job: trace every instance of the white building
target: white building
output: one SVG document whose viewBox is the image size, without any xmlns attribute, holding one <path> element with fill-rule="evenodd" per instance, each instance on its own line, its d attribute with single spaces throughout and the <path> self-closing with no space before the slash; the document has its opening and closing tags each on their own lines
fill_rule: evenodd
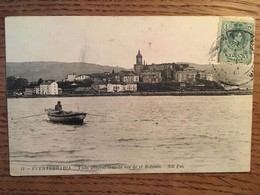
<svg viewBox="0 0 260 195">
<path fill-rule="evenodd" d="M 137 84 L 135 83 L 127 83 L 129 84 L 125 84 L 124 87 L 124 91 L 127 92 L 136 92 L 137 90 Z"/>
<path fill-rule="evenodd" d="M 123 92 L 124 90 L 123 84 L 114 84 L 108 83 L 107 86 L 107 92 Z"/>
<path fill-rule="evenodd" d="M 139 82 L 139 77 L 136 73 L 132 71 L 127 71 L 123 70 L 119 72 L 120 80 L 121 82 L 128 83 L 135 83 Z"/>
<path fill-rule="evenodd" d="M 43 95 L 58 95 L 58 86 L 57 82 L 53 81 L 44 81 L 44 82 L 40 84 L 40 94 Z"/>
<path fill-rule="evenodd" d="M 90 76 L 85 74 L 81 74 L 83 75 L 79 75 L 75 77 L 75 81 L 82 81 L 88 79 L 90 79 Z"/>
<path fill-rule="evenodd" d="M 189 67 L 187 68 L 182 71 L 180 71 L 176 72 L 176 78 L 178 82 L 189 82 L 187 83 L 191 82 L 189 83 L 195 82 L 196 78 L 196 71 L 194 67 Z"/>
<path fill-rule="evenodd" d="M 74 81 L 77 76 L 77 75 L 73 73 L 74 74 L 68 74 L 65 79 L 65 81 L 69 81 L 70 82 Z"/>
<path fill-rule="evenodd" d="M 24 95 L 25 95 L 29 96 L 34 95 L 34 88 L 25 88 Z"/>
<path fill-rule="evenodd" d="M 40 93 L 40 87 L 39 86 L 35 86 L 34 89 L 34 94 L 39 95 Z"/>
<path fill-rule="evenodd" d="M 206 80 L 211 81 L 213 81 L 213 75 L 211 74 L 206 74 Z"/>
<path fill-rule="evenodd" d="M 139 82 L 139 76 L 135 75 L 126 75 L 122 76 L 122 82 L 129 83 L 135 83 Z"/>
<path fill-rule="evenodd" d="M 146 70 L 142 72 L 141 75 L 142 78 L 144 83 L 158 83 L 162 82 L 162 75 L 161 71 L 153 70 Z"/>
<path fill-rule="evenodd" d="M 122 83 L 114 84 L 111 83 L 107 84 L 107 92 L 136 92 L 137 90 L 137 85 L 136 83 L 132 83 L 126 84 L 127 83 Z"/>
</svg>

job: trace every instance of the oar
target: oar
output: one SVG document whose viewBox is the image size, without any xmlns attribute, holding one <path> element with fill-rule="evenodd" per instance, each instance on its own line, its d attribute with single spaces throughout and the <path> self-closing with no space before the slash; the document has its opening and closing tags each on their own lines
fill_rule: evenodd
<svg viewBox="0 0 260 195">
<path fill-rule="evenodd" d="M 46 114 L 47 113 L 40 113 L 42 114 L 31 115 L 17 118 L 13 118 L 12 116 L 11 120 L 14 120 L 26 118 L 38 116 Z"/>
<path fill-rule="evenodd" d="M 101 115 L 97 114 L 87 113 L 87 115 L 98 116 L 107 116 L 105 115 Z"/>
</svg>

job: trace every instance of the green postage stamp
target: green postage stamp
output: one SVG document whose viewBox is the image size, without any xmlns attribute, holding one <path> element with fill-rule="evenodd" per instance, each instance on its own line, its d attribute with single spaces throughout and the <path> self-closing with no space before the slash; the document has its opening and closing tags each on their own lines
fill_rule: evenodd
<svg viewBox="0 0 260 195">
<path fill-rule="evenodd" d="M 250 65 L 253 61 L 254 39 L 255 24 L 253 18 L 248 18 L 243 20 L 236 18 L 230 18 L 232 17 L 225 18 L 225 17 L 220 20 L 219 29 L 218 33 L 220 38 L 220 42 L 218 56 L 218 63 L 228 63 L 237 64 Z"/>
</svg>

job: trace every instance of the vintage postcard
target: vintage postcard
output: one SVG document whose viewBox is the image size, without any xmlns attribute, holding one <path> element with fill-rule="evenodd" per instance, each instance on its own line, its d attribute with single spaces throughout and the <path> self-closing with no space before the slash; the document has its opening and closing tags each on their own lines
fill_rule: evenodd
<svg viewBox="0 0 260 195">
<path fill-rule="evenodd" d="M 7 83 L 10 174 L 14 176 L 41 175 L 146 173 L 184 173 L 207 172 L 250 172 L 251 129 L 252 125 L 252 104 L 255 20 L 250 17 L 186 17 L 160 16 L 62 16 L 56 17 L 46 16 L 44 17 L 7 17 L 5 21 L 6 49 L 6 73 Z"/>
</svg>

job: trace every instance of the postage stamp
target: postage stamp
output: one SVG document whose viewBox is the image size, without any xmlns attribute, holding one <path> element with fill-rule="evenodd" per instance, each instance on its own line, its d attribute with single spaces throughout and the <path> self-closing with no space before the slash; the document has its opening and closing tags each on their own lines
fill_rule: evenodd
<svg viewBox="0 0 260 195">
<path fill-rule="evenodd" d="M 221 63 L 228 63 L 243 64 L 248 65 L 252 62 L 252 58 L 254 41 L 254 21 L 252 20 L 245 20 L 243 21 L 234 19 L 226 18 L 222 18 L 219 26 L 220 45 L 218 56 L 218 61 Z"/>
<path fill-rule="evenodd" d="M 218 33 L 216 41 L 211 45 L 210 52 L 209 63 L 211 64 L 214 75 L 221 84 L 228 86 L 240 86 L 245 87 L 249 86 L 252 87 L 252 83 L 254 72 L 254 43 L 255 23 L 254 18 L 250 17 L 220 17 L 218 27 Z"/>
</svg>

